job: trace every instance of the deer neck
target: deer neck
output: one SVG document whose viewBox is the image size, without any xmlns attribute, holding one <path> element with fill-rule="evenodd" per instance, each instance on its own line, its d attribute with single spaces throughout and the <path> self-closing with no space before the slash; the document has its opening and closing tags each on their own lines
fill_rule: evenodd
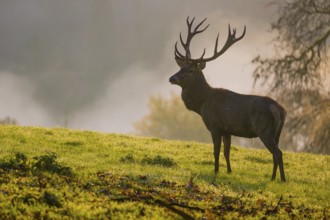
<svg viewBox="0 0 330 220">
<path fill-rule="evenodd" d="M 201 109 L 207 98 L 212 93 L 213 89 L 207 82 L 204 77 L 199 81 L 194 83 L 186 87 L 182 88 L 182 91 L 181 96 L 184 103 L 187 109 L 191 110 L 199 114 L 200 114 L 201 110 Z"/>
</svg>

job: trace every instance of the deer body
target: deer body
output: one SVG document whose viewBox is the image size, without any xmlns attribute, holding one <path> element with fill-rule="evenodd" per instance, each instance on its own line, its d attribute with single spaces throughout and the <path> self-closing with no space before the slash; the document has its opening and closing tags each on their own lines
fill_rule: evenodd
<svg viewBox="0 0 330 220">
<path fill-rule="evenodd" d="M 275 128 L 275 123 L 273 114 L 270 109 L 270 106 L 277 106 L 278 104 L 266 97 L 238 94 L 228 90 L 220 89 L 215 89 L 215 94 L 206 101 L 202 108 L 201 115 L 206 126 L 210 131 L 217 130 L 222 134 L 228 134 L 241 137 L 252 138 L 257 137 L 268 129 Z"/>
<path fill-rule="evenodd" d="M 189 22 L 189 18 L 187 19 L 188 29 L 187 41 L 184 43 L 180 34 L 180 39 L 183 46 L 186 51 L 186 56 L 183 56 L 177 49 L 177 45 L 175 48 L 176 61 L 180 67 L 180 71 L 173 75 L 169 80 L 172 84 L 178 84 L 182 89 L 181 95 L 187 109 L 194 111 L 201 116 L 212 137 L 214 147 L 215 169 L 216 174 L 219 170 L 219 158 L 221 142 L 224 141 L 224 153 L 227 165 L 227 172 L 231 173 L 230 158 L 231 135 L 249 138 L 259 137 L 266 147 L 273 154 L 273 170 L 272 179 L 275 179 L 277 168 L 279 166 L 282 181 L 286 181 L 284 171 L 282 153 L 278 147 L 279 138 L 285 119 L 285 109 L 272 98 L 253 95 L 245 95 L 236 93 L 229 90 L 218 88 L 212 88 L 207 82 L 202 72 L 207 62 L 218 57 L 234 43 L 243 38 L 245 32 L 245 28 L 242 36 L 238 38 L 235 37 L 235 29 L 232 35 L 230 29 L 227 41 L 221 50 L 217 53 L 218 37 L 216 42 L 215 53 L 213 57 L 204 59 L 205 50 L 201 58 L 195 60 L 190 57 L 189 45 L 193 36 L 204 31 L 208 26 L 202 30 L 197 30 L 205 20 L 198 24 L 192 33 L 191 28 L 193 21 Z"/>
</svg>

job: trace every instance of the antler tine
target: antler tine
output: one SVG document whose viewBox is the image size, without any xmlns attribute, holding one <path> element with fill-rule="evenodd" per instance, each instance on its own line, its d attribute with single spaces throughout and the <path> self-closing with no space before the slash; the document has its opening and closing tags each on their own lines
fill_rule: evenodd
<svg viewBox="0 0 330 220">
<path fill-rule="evenodd" d="M 176 43 L 175 51 L 175 55 L 185 59 L 191 59 L 190 47 L 190 43 L 192 39 L 195 35 L 200 33 L 206 30 L 209 26 L 208 24 L 205 28 L 201 29 L 203 30 L 198 30 L 204 22 L 205 22 L 206 18 L 203 20 L 192 30 L 192 27 L 195 20 L 195 16 L 190 22 L 189 15 L 186 20 L 187 25 L 188 29 L 187 38 L 185 42 L 184 41 L 181 32 L 180 35 L 180 41 L 186 53 L 186 56 L 184 56 L 179 52 L 177 48 L 177 44 Z"/>
<path fill-rule="evenodd" d="M 241 40 L 245 35 L 246 31 L 246 27 L 244 24 L 244 29 L 242 34 L 238 39 L 237 37 L 237 41 Z"/>
<path fill-rule="evenodd" d="M 186 44 L 185 42 L 184 44 L 184 40 L 183 42 L 181 31 L 180 33 L 180 41 L 183 46 L 187 45 Z"/>
<path fill-rule="evenodd" d="M 186 59 L 191 59 L 190 47 L 190 43 L 193 37 L 197 34 L 201 33 L 207 29 L 210 26 L 208 25 L 204 28 L 200 30 L 199 29 L 203 24 L 206 20 L 206 18 L 196 25 L 196 26 L 193 31 L 192 28 L 192 27 L 195 20 L 195 16 L 190 22 L 189 17 L 189 15 L 186 20 L 187 26 L 188 26 L 188 30 L 186 42 L 183 41 L 182 35 L 180 32 L 180 41 L 182 45 L 182 46 L 186 52 L 185 60 Z M 177 46 L 176 49 L 176 54 L 179 55 L 183 55 L 177 50 Z"/>
<path fill-rule="evenodd" d="M 233 37 L 235 37 L 236 33 L 236 28 L 234 28 L 233 31 Z"/>
<path fill-rule="evenodd" d="M 186 21 L 188 29 L 187 39 L 187 43 L 186 41 L 187 44 L 189 38 L 191 38 L 190 35 L 191 35 L 191 31 L 193 23 L 195 19 L 195 17 L 193 17 L 193 18 L 190 22 L 189 20 L 189 16 L 188 16 Z"/>
<path fill-rule="evenodd" d="M 218 52 L 217 46 L 218 48 L 218 43 L 219 33 L 216 39 L 215 47 L 214 51 L 214 55 L 212 57 L 203 59 L 204 58 L 200 58 L 192 61 L 207 62 L 213 60 L 217 58 L 221 55 L 229 48 L 235 43 L 240 40 L 245 36 L 246 30 L 246 26 L 244 26 L 244 29 L 242 34 L 240 37 L 236 38 L 236 28 L 232 29 L 231 28 L 229 23 L 228 26 L 228 36 L 226 41 L 222 49 Z"/>
<path fill-rule="evenodd" d="M 242 35 L 240 37 L 236 38 L 236 28 L 233 29 L 233 33 L 231 35 L 231 31 L 230 24 L 228 25 L 229 29 L 229 36 L 231 36 L 234 42 L 236 42 L 243 38 L 245 35 L 246 31 L 246 27 L 244 24 L 244 29 Z"/>
<path fill-rule="evenodd" d="M 175 44 L 175 50 L 174 54 L 177 58 L 178 57 L 182 59 L 186 59 L 186 57 L 179 52 L 177 46 L 177 41 Z"/>
<path fill-rule="evenodd" d="M 236 38 L 236 28 L 232 29 L 231 28 L 229 23 L 228 26 L 228 36 L 226 41 L 224 45 L 220 51 L 218 51 L 218 47 L 219 35 L 218 33 L 215 44 L 214 53 L 212 57 L 206 58 L 204 60 L 204 56 L 206 51 L 205 48 L 202 55 L 199 59 L 192 59 L 191 56 L 190 49 L 190 45 L 192 38 L 196 35 L 205 31 L 209 26 L 209 24 L 205 27 L 201 29 L 199 28 L 203 25 L 207 18 L 203 19 L 200 23 L 197 24 L 193 30 L 192 29 L 193 24 L 195 20 L 195 16 L 190 22 L 189 17 L 189 15 L 186 20 L 187 25 L 188 29 L 187 37 L 186 41 L 184 41 L 181 33 L 180 34 L 180 41 L 184 49 L 186 54 L 185 56 L 180 53 L 177 47 L 177 43 L 176 41 L 175 48 L 175 56 L 182 59 L 188 60 L 191 62 L 207 62 L 215 59 L 221 55 L 229 48 L 235 43 L 240 40 L 245 36 L 246 30 L 246 26 L 244 26 L 244 29 L 242 34 L 240 37 Z"/>
<path fill-rule="evenodd" d="M 228 37 L 229 39 L 232 35 L 231 31 L 232 32 L 230 25 L 229 23 L 228 26 Z"/>
<path fill-rule="evenodd" d="M 205 22 L 207 18 L 206 18 L 198 24 L 195 28 L 194 30 L 194 34 L 196 34 L 200 33 L 204 31 L 208 28 L 210 24 L 207 25 L 204 29 L 200 30 L 198 30 L 201 25 Z"/>
<path fill-rule="evenodd" d="M 203 59 L 204 55 L 205 55 L 206 49 L 204 47 L 203 53 L 201 57 L 198 59 Z"/>
<path fill-rule="evenodd" d="M 214 53 L 218 53 L 217 52 L 218 48 L 217 50 L 218 46 L 219 32 L 216 39 L 215 50 L 214 48 Z"/>
<path fill-rule="evenodd" d="M 194 18 L 190 21 L 192 22 L 189 22 L 189 15 L 186 20 L 188 28 L 191 27 L 195 19 L 195 17 L 192 17 Z"/>
</svg>

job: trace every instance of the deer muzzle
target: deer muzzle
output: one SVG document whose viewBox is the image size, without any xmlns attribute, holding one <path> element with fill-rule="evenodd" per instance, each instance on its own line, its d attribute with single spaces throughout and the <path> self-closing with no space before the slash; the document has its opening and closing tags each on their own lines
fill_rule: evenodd
<svg viewBox="0 0 330 220">
<path fill-rule="evenodd" d="M 169 82 L 172 84 L 178 84 L 179 82 L 178 77 L 175 75 L 173 75 L 173 76 L 169 78 Z"/>
</svg>

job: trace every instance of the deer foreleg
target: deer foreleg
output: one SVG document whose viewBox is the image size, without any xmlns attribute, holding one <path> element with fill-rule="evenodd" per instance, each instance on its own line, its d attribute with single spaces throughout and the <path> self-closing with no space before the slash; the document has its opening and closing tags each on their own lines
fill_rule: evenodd
<svg viewBox="0 0 330 220">
<path fill-rule="evenodd" d="M 231 171 L 230 158 L 230 154 L 231 140 L 231 136 L 229 135 L 225 135 L 224 137 L 223 135 L 224 149 L 224 155 L 226 160 L 227 168 L 227 172 L 229 173 L 233 172 Z"/>
<path fill-rule="evenodd" d="M 214 151 L 215 167 L 215 173 L 218 173 L 219 171 L 219 159 L 221 144 L 221 136 L 217 134 L 212 134 L 212 138 L 214 147 Z"/>
</svg>

